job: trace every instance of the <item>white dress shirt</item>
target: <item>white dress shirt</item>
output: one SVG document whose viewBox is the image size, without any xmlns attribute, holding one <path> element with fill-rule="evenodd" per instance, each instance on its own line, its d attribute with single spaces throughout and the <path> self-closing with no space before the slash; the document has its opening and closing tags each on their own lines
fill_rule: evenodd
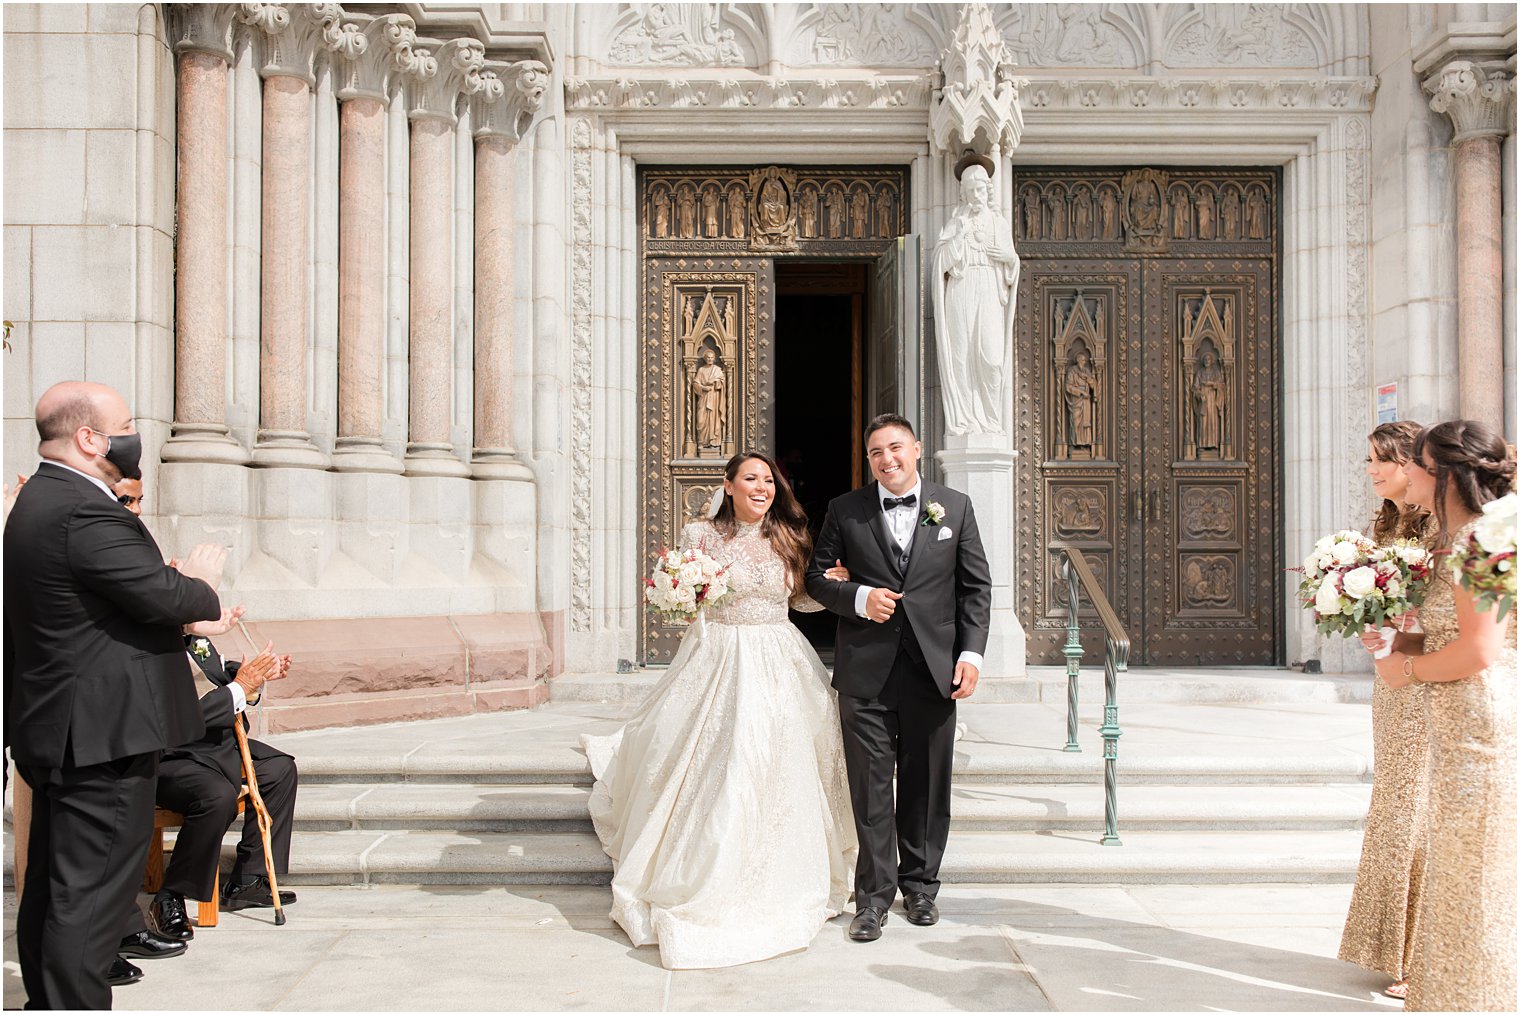
<svg viewBox="0 0 1520 1015">
<path fill-rule="evenodd" d="M 105 483 L 99 478 L 84 472 L 60 461 L 52 459 L 43 459 L 45 463 L 74 473 L 88 480 L 102 490 L 112 501 L 116 501 L 117 497 Z"/>
<path fill-rule="evenodd" d="M 913 496 L 916 500 L 911 506 L 898 504 L 888 511 L 884 503 L 887 497 L 895 496 L 878 482 L 878 497 L 890 532 L 899 549 L 909 549 L 913 538 L 915 526 L 924 508 L 922 500 L 922 481 L 921 476 L 904 496 Z M 858 589 L 855 604 L 855 611 L 859 617 L 867 618 L 866 604 L 873 587 L 863 585 Z M 972 651 L 962 651 L 956 661 L 968 663 L 980 672 L 983 664 L 983 655 Z"/>
</svg>

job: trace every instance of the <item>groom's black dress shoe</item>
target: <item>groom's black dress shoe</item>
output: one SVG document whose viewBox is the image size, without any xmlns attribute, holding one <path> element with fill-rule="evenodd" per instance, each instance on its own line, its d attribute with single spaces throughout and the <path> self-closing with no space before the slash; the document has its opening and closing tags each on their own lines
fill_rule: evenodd
<svg viewBox="0 0 1520 1015">
<path fill-rule="evenodd" d="M 150 930 L 145 929 L 122 938 L 118 950 L 118 956 L 142 959 L 152 959 L 173 957 L 183 954 L 188 948 L 186 941 L 173 939 Z"/>
<path fill-rule="evenodd" d="M 161 891 L 152 900 L 149 907 L 149 914 L 159 934 L 167 938 L 186 943 L 194 938 L 194 932 L 188 918 L 183 897 L 177 893 L 169 891 Z"/>
<path fill-rule="evenodd" d="M 909 892 L 904 899 L 904 907 L 907 919 L 910 923 L 921 926 L 932 926 L 938 922 L 939 914 L 934 900 L 925 892 Z"/>
<path fill-rule="evenodd" d="M 114 958 L 106 976 L 107 984 L 113 987 L 137 982 L 143 978 L 142 970 L 119 956 Z"/>
<path fill-rule="evenodd" d="M 877 907 L 865 907 L 857 912 L 850 925 L 849 936 L 852 940 L 864 942 L 873 941 L 881 937 L 883 924 L 887 921 L 888 915 L 885 909 Z"/>
</svg>

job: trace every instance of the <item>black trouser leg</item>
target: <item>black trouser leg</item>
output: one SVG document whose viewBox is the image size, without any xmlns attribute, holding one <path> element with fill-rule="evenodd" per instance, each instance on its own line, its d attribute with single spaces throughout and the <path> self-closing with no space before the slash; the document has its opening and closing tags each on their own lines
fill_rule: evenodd
<svg viewBox="0 0 1520 1015">
<path fill-rule="evenodd" d="M 254 769 L 260 793 L 271 819 L 271 844 L 274 868 L 278 876 L 288 873 L 290 846 L 298 780 L 297 767 L 293 758 L 285 755 L 254 759 Z M 263 847 L 255 810 L 250 802 L 245 808 L 244 826 L 232 872 L 233 876 L 266 875 Z"/>
<path fill-rule="evenodd" d="M 856 911 L 869 906 L 888 908 L 895 899 L 897 886 L 895 855 L 897 836 L 894 817 L 893 772 L 896 761 L 897 716 L 875 699 L 858 698 L 842 693 L 838 697 L 845 759 L 859 846 L 855 883 Z"/>
<path fill-rule="evenodd" d="M 897 791 L 896 822 L 898 855 L 897 882 L 904 895 L 912 890 L 936 897 L 940 884 L 938 875 L 949 832 L 956 706 L 954 700 L 944 698 L 925 668 L 902 655 L 883 695 L 896 707 L 899 725 L 897 744 Z"/>
<path fill-rule="evenodd" d="M 18 921 L 18 951 L 31 1008 L 110 1009 L 112 992 L 105 978 L 116 953 L 140 883 L 150 840 L 158 756 L 156 752 L 79 768 L 47 769 L 28 768 L 22 773 L 35 792 L 27 884 Z"/>
<path fill-rule="evenodd" d="M 223 836 L 235 817 L 238 790 L 220 772 L 192 761 L 181 759 L 166 764 L 159 780 L 157 799 L 159 806 L 179 812 L 185 819 L 178 834 L 166 868 L 163 889 L 186 897 L 209 902 L 215 897 L 215 883 Z"/>
</svg>

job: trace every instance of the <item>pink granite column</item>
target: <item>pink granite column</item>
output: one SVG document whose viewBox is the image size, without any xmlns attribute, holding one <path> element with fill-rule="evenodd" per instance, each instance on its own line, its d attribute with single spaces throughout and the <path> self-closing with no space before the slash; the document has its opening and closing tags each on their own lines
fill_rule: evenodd
<svg viewBox="0 0 1520 1015">
<path fill-rule="evenodd" d="M 253 460 L 260 465 L 325 468 L 326 458 L 311 442 L 307 426 L 307 360 L 309 305 L 308 287 L 310 152 L 310 88 L 307 80 L 287 74 L 272 74 L 264 80 L 262 169 L 260 427 Z"/>
<path fill-rule="evenodd" d="M 1462 417 L 1482 421 L 1502 432 L 1504 416 L 1503 344 L 1503 262 L 1500 136 L 1492 133 L 1469 136 L 1454 144 L 1457 220 L 1459 404 Z"/>
<path fill-rule="evenodd" d="M 497 133 L 477 136 L 475 152 L 475 287 L 474 436 L 473 473 L 479 478 L 504 479 L 531 479 L 531 472 L 517 458 L 511 436 L 513 307 L 516 294 L 513 272 L 514 186 L 513 141 Z"/>
<path fill-rule="evenodd" d="M 228 58 L 223 54 L 195 48 L 181 53 L 177 84 L 177 182 L 175 271 L 175 412 L 173 435 L 163 450 L 164 460 L 244 463 L 249 459 L 245 450 L 231 438 L 225 420 L 226 390 L 227 138 Z"/>
<path fill-rule="evenodd" d="M 452 325 L 452 230 L 453 120 L 438 115 L 415 116 L 411 124 L 410 161 L 409 411 L 410 423 L 405 468 L 408 475 L 468 476 L 468 468 L 453 454 L 452 431 L 453 330 Z"/>
<path fill-rule="evenodd" d="M 384 222 L 386 182 L 385 163 L 385 104 L 375 97 L 363 96 L 343 100 L 340 109 L 338 412 L 333 468 L 340 471 L 400 472 L 400 461 L 383 450 L 381 435 L 383 416 L 383 370 L 385 359 Z"/>
</svg>

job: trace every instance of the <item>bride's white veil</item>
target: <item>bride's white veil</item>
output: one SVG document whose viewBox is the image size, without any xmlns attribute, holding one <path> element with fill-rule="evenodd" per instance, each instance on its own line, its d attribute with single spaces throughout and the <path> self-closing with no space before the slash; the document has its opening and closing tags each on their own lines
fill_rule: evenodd
<svg viewBox="0 0 1520 1015">
<path fill-rule="evenodd" d="M 725 492 L 723 486 L 719 485 L 715 491 L 708 505 L 707 516 L 710 520 L 716 518 L 723 504 L 725 496 Z"/>
</svg>

